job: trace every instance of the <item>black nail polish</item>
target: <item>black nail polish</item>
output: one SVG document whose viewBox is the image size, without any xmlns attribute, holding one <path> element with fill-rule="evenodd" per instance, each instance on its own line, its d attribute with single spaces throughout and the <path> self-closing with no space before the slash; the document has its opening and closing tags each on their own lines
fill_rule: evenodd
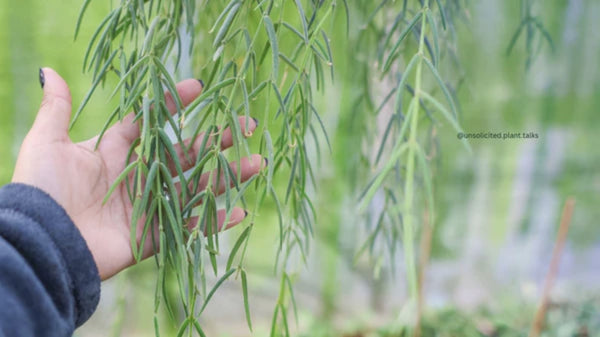
<svg viewBox="0 0 600 337">
<path fill-rule="evenodd" d="M 43 70 L 40 67 L 39 69 L 39 81 L 42 89 L 44 88 L 45 82 L 45 78 Z"/>
<path fill-rule="evenodd" d="M 244 210 L 245 214 L 244 218 L 246 218 L 248 215 L 248 211 L 246 210 Z"/>
<path fill-rule="evenodd" d="M 206 87 L 205 86 L 204 82 L 202 81 L 204 80 L 198 79 L 197 79 L 200 84 L 201 84 L 202 88 Z"/>
<path fill-rule="evenodd" d="M 257 119 L 253 117 L 252 118 L 254 121 L 257 127 L 258 127 L 259 123 L 258 119 Z"/>
</svg>

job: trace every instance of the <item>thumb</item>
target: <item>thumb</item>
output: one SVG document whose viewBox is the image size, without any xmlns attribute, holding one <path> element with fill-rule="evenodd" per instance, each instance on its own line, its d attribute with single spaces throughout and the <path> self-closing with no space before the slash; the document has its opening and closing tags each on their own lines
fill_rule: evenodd
<svg viewBox="0 0 600 337">
<path fill-rule="evenodd" d="M 51 68 L 41 68 L 39 74 L 40 83 L 43 90 L 43 99 L 32 129 L 35 134 L 44 138 L 45 141 L 58 140 L 64 140 L 68 139 L 68 130 L 72 107 L 70 91 L 65 81 Z"/>
</svg>

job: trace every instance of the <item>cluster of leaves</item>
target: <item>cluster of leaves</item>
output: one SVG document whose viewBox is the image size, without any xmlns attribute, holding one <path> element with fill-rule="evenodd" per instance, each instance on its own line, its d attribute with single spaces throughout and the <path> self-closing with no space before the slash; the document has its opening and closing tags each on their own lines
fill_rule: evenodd
<svg viewBox="0 0 600 337">
<path fill-rule="evenodd" d="M 367 153 L 372 152 L 373 156 L 364 158 L 367 167 L 377 172 L 360 195 L 360 208 L 366 211 L 366 239 L 356 254 L 357 259 L 367 252 L 374 262 L 376 276 L 384 265 L 395 271 L 398 248 L 402 246 L 411 297 L 415 300 L 418 293 L 419 283 L 414 244 L 420 232 L 435 224 L 433 182 L 434 160 L 439 151 L 437 136 L 439 127 L 449 123 L 453 132 L 462 132 L 459 122 L 459 106 L 456 93 L 463 80 L 457 49 L 456 36 L 457 25 L 468 20 L 468 2 L 457 0 L 383 1 L 375 3 L 364 1 L 355 2 L 359 13 L 363 13 L 361 29 L 350 42 L 351 48 L 367 44 L 378 46 L 376 50 L 369 51 L 352 61 L 363 65 L 365 78 L 361 102 L 365 110 L 373 112 L 375 116 L 369 116 L 365 124 L 372 128 L 364 130 L 367 140 Z M 511 52 L 519 37 L 525 30 L 527 53 L 526 65 L 528 69 L 546 41 L 553 50 L 552 38 L 539 19 L 532 14 L 533 0 L 521 0 L 521 23 L 510 41 L 507 54 Z M 463 138 L 462 142 L 467 151 L 471 151 L 469 144 Z M 386 120 L 382 125 L 373 125 L 372 121 Z M 378 77 L 383 81 L 383 85 L 374 83 Z M 370 60 L 378 60 L 373 67 Z M 369 140 L 368 134 L 377 135 Z M 377 92 L 386 93 L 380 97 Z"/>
<path fill-rule="evenodd" d="M 525 44 L 527 57 L 525 64 L 526 69 L 529 69 L 539 54 L 545 42 L 547 43 L 551 51 L 554 52 L 554 44 L 550 34 L 542 23 L 541 19 L 532 13 L 533 0 L 521 0 L 521 20 L 519 25 L 511 39 L 507 49 L 507 55 L 510 55 L 516 43 L 521 35 L 525 35 Z"/>
<path fill-rule="evenodd" d="M 365 105 L 379 117 L 372 120 L 386 120 L 380 132 L 372 132 L 381 136 L 370 140 L 368 147 L 376 149 L 373 158 L 367 158 L 367 165 L 375 170 L 376 174 L 361 194 L 360 208 L 367 211 L 367 238 L 358 251 L 357 258 L 366 252 L 374 259 L 377 273 L 387 256 L 388 265 L 394 269 L 398 246 L 403 248 L 404 261 L 411 297 L 415 302 L 418 292 L 418 282 L 414 243 L 426 216 L 430 227 L 435 223 L 434 203 L 431 161 L 435 153 L 435 136 L 437 127 L 447 122 L 455 132 L 461 132 L 454 87 L 442 77 L 442 72 L 452 74 L 444 66 L 455 66 L 456 58 L 454 45 L 455 21 L 461 18 L 463 6 L 461 1 L 439 1 L 399 2 L 382 1 L 373 9 L 366 11 L 364 29 L 357 39 L 358 43 L 368 39 L 376 40 L 378 48 L 371 57 L 379 62 L 375 67 L 370 66 L 370 71 L 377 73 L 388 87 L 383 89 L 369 82 L 365 87 Z M 373 89 L 386 92 L 383 98 L 371 98 Z M 380 129 L 380 125 L 374 125 L 375 130 Z M 469 151 L 468 143 L 462 142 Z M 424 129 L 422 120 L 427 122 Z"/>
<path fill-rule="evenodd" d="M 107 197 L 121 184 L 126 185 L 133 207 L 132 224 L 143 223 L 143 227 L 132 226 L 131 239 L 134 255 L 139 261 L 145 241 L 152 240 L 154 247 L 161 246 L 155 258 L 158 269 L 155 312 L 163 306 L 178 325 L 179 335 L 204 335 L 198 318 L 219 286 L 234 274 L 240 275 L 248 324 L 251 329 L 244 258 L 256 214 L 265 198 L 272 198 L 279 214 L 279 245 L 276 266 L 281 278 L 281 288 L 274 314 L 271 334 L 289 334 L 287 308 L 293 303 L 292 278 L 287 262 L 296 250 L 305 259 L 316 214 L 307 193 L 307 186 L 315 181 L 307 146 L 307 137 L 312 137 L 317 146 L 325 136 L 317 136 L 324 128 L 312 100 L 315 90 L 323 89 L 327 72 L 333 73 L 333 60 L 325 27 L 336 8 L 336 1 L 232 0 L 228 2 L 206 1 L 198 9 L 196 0 L 123 0 L 117 2 L 92 36 L 84 61 L 84 70 L 93 73 L 93 85 L 73 118 L 74 124 L 95 90 L 112 76 L 118 80 L 112 95 L 119 98 L 119 103 L 109 116 L 98 141 L 110 125 L 132 111 L 140 125 L 140 137 L 131 146 L 124 170 L 112 186 Z M 251 153 L 239 121 L 239 115 L 260 117 L 261 123 L 259 153 L 269 161 L 268 169 L 243 183 L 218 146 L 225 128 L 232 129 L 234 162 Z M 203 61 L 202 69 L 207 69 L 204 92 L 185 108 L 176 90 L 173 74 L 186 52 Z M 240 202 L 250 211 L 251 219 L 233 244 L 223 272 L 218 270 L 220 252 L 217 218 L 217 207 L 224 205 L 228 219 L 234 206 Z M 184 152 L 191 153 L 189 148 L 201 138 L 201 150 L 190 169 L 185 172 L 173 144 L 184 144 L 185 138 L 192 138 Z M 175 277 L 184 318 L 178 316 L 165 290 L 168 274 Z M 289 176 L 286 190 L 278 190 L 272 182 L 278 171 Z M 174 115 L 169 112 L 164 91 L 173 98 L 177 110 Z M 207 275 L 211 270 L 218 279 L 211 289 L 207 289 Z M 77 25 L 78 30 L 91 0 L 85 0 Z M 199 182 L 203 174 L 208 174 L 208 186 L 201 191 Z M 245 194 L 254 191 L 254 206 L 249 207 Z M 184 50 L 182 39 L 189 39 L 192 49 Z M 155 331 L 159 336 L 158 315 L 155 315 Z M 151 229 L 155 224 L 159 226 L 157 238 Z M 212 186 L 214 180 L 224 182 L 224 186 Z M 174 163 L 171 171 L 167 164 L 171 159 Z"/>
<path fill-rule="evenodd" d="M 114 75 L 113 96 L 119 100 L 100 133 L 132 110 L 140 126 L 140 137 L 131 146 L 124 171 L 114 183 L 107 197 L 121 184 L 125 184 L 134 209 L 131 222 L 142 226 L 132 226 L 131 239 L 135 258 L 140 260 L 146 239 L 161 247 L 156 256 L 158 275 L 155 311 L 164 306 L 178 326 L 179 335 L 205 334 L 197 320 L 221 284 L 236 274 L 240 276 L 248 325 L 252 330 L 244 259 L 256 215 L 267 198 L 276 206 L 279 218 L 279 244 L 274 268 L 280 277 L 279 294 L 273 316 L 271 335 L 289 335 L 288 313 L 291 305 L 296 313 L 293 289 L 294 271 L 290 259 L 296 255 L 305 262 L 316 214 L 307 189 L 315 180 L 308 138 L 321 150 L 323 140 L 330 145 L 312 95 L 325 87 L 326 78 L 334 76 L 333 58 L 327 28 L 339 7 L 344 10 L 351 67 L 363 76 L 362 90 L 353 109 L 366 121 L 361 139 L 372 157 L 365 158 L 366 167 L 377 172 L 361 193 L 360 208 L 366 211 L 367 235 L 356 257 L 366 252 L 375 260 L 376 272 L 386 263 L 394 270 L 398 247 L 402 247 L 411 298 L 416 301 L 419 285 L 414 245 L 420 231 L 435 224 L 432 162 L 437 152 L 436 130 L 445 123 L 461 133 L 456 91 L 461 80 L 455 41 L 456 25 L 467 16 L 465 0 L 379 1 L 358 0 L 337 4 L 335 0 L 231 0 L 227 2 L 184 0 L 119 0 L 94 33 L 85 55 L 84 70 L 93 73 L 92 87 L 74 116 L 74 124 L 97 88 Z M 258 152 L 269 161 L 267 170 L 243 183 L 229 160 L 236 162 L 251 153 L 238 118 L 243 115 L 248 122 L 252 114 L 260 119 Z M 532 0 L 521 0 L 521 22 L 508 47 L 509 54 L 524 31 L 528 56 L 526 66 L 530 66 L 545 40 L 552 47 L 550 36 L 539 19 L 532 15 Z M 173 76 L 186 52 L 194 56 L 207 88 L 194 102 L 184 107 L 176 90 Z M 239 202 L 250 211 L 250 219 L 236 239 L 225 262 L 217 258 L 221 255 L 216 210 L 223 205 L 228 217 Z M 190 146 L 200 140 L 202 150 L 195 158 L 191 169 L 185 171 L 173 146 L 190 138 Z M 165 291 L 168 274 L 175 277 L 183 316 L 178 316 Z M 227 126 L 233 131 L 233 159 L 225 156 L 218 145 Z M 176 113 L 172 115 L 167 106 L 164 91 L 174 100 Z M 85 0 L 77 25 L 78 30 L 91 0 Z M 201 176 L 209 174 L 207 189 L 199 189 Z M 212 271 L 217 281 L 209 290 L 207 276 Z M 157 238 L 151 229 L 156 221 L 159 230 Z M 224 181 L 223 186 L 212 186 L 214 181 Z M 185 49 L 183 40 L 189 41 L 190 49 Z M 156 334 L 161 333 L 155 316 Z M 385 121 L 383 127 L 372 122 Z M 166 164 L 173 159 L 173 169 Z"/>
</svg>

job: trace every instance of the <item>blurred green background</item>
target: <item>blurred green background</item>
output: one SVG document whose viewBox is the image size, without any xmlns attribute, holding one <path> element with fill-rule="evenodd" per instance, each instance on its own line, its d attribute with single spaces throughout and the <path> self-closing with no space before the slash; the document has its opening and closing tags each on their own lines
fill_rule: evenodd
<svg viewBox="0 0 600 337">
<path fill-rule="evenodd" d="M 468 3 L 469 22 L 457 30 L 458 52 L 465 80 L 458 93 L 462 111 L 461 122 L 465 132 L 536 132 L 540 138 L 532 140 L 472 140 L 473 156 L 465 152 L 450 126 L 439 129 L 440 150 L 435 169 L 437 219 L 433 251 L 425 286 L 426 302 L 432 325 L 459 324 L 464 314 L 473 322 L 475 331 L 482 332 L 481 323 L 502 324 L 527 332 L 548 266 L 563 203 L 568 196 L 575 196 L 577 204 L 553 296 L 555 302 L 571 306 L 548 317 L 559 327 L 546 336 L 574 336 L 585 319 L 598 325 L 600 288 L 600 143 L 598 139 L 600 92 L 600 1 L 590 0 L 537 1 L 535 8 L 554 39 L 555 53 L 544 48 L 529 70 L 525 70 L 524 44 L 519 40 L 512 54 L 506 57 L 506 47 L 519 22 L 518 1 L 484 0 Z M 345 127 L 351 107 L 352 79 L 341 23 L 332 36 L 337 76 L 324 95 L 318 94 L 324 121 L 333 142 L 333 155 L 324 152 L 317 176 L 319 189 L 313 193 L 319 207 L 318 225 L 309 263 L 299 276 L 297 292 L 300 309 L 299 325 L 291 327 L 307 336 L 361 336 L 375 333 L 401 316 L 407 289 L 401 272 L 392 277 L 387 266 L 378 280 L 366 260 L 353 265 L 353 254 L 362 241 L 360 218 L 356 213 L 356 196 L 348 184 L 347 156 L 356 149 L 342 148 L 352 136 Z M 0 1 L 0 186 L 10 181 L 18 149 L 35 116 L 41 97 L 37 68 L 50 65 L 69 82 L 75 106 L 81 101 L 92 81 L 81 70 L 83 56 L 91 33 L 110 8 L 110 1 L 95 1 L 89 9 L 77 42 L 72 39 L 81 0 Z M 111 334 L 129 336 L 151 335 L 155 278 L 152 263 L 144 263 L 103 284 L 102 301 L 94 318 L 76 333 L 80 336 L 104 336 Z M 277 280 L 272 276 L 276 239 L 274 210 L 264 209 L 259 219 L 265 222 L 251 243 L 253 253 L 248 266 L 255 336 L 266 336 L 276 297 Z M 201 319 L 209 336 L 248 336 L 238 282 L 230 282 L 220 292 Z M 88 139 L 99 131 L 107 115 L 107 89 L 96 93 L 71 135 L 74 140 Z"/>
</svg>

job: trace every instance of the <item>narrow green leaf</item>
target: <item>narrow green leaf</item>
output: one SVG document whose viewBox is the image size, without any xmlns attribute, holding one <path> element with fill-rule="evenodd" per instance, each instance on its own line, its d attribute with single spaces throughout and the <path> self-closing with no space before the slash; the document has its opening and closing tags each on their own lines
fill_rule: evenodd
<svg viewBox="0 0 600 337">
<path fill-rule="evenodd" d="M 376 239 L 383 226 L 384 221 L 383 220 L 385 212 L 381 212 L 374 230 L 372 231 L 364 242 L 354 255 L 353 262 L 354 264 L 358 263 L 358 259 L 363 255 L 368 247 L 372 257 L 374 254 L 373 250 Z"/>
<path fill-rule="evenodd" d="M 158 172 L 159 168 L 159 162 L 153 162 L 151 166 L 148 174 L 146 178 L 146 185 L 144 189 L 143 193 L 140 199 L 136 199 L 134 204 L 134 208 L 132 218 L 132 224 L 137 224 L 137 221 L 141 218 L 142 214 L 148 203 L 153 184 Z M 138 246 L 137 241 L 137 237 L 136 233 L 137 229 L 137 226 L 131 226 L 131 234 L 130 238 L 131 240 L 131 245 L 136 261 L 140 261 L 141 257 L 138 253 L 138 249 L 134 248 Z"/>
<path fill-rule="evenodd" d="M 265 27 L 267 31 L 272 51 L 272 72 L 271 77 L 272 75 L 273 80 L 276 80 L 279 74 L 278 72 L 279 62 L 279 50 L 278 46 L 277 37 L 271 20 L 268 16 L 264 16 Z"/>
<path fill-rule="evenodd" d="M 76 40 L 78 35 L 83 18 L 87 8 L 91 1 L 92 0 L 84 0 L 83 4 L 79 13 L 77 21 L 75 30 L 74 39 Z"/>
<path fill-rule="evenodd" d="M 183 215 L 184 214 L 189 213 L 192 209 L 200 203 L 200 201 L 204 199 L 206 195 L 206 191 L 203 191 L 197 194 L 192 198 L 190 200 L 185 206 L 182 210 Z"/>
<path fill-rule="evenodd" d="M 242 268 L 241 271 L 241 279 L 243 295 L 244 305 L 247 323 L 250 330 L 251 332 L 252 330 L 252 325 L 250 313 L 247 284 L 246 273 Z"/>
<path fill-rule="evenodd" d="M 381 141 L 375 160 L 375 164 L 376 166 L 379 162 L 382 156 L 389 136 L 392 128 L 396 125 L 395 120 L 396 119 L 401 117 L 397 114 L 393 114 L 387 124 L 383 135 Z"/>
<path fill-rule="evenodd" d="M 143 256 L 143 252 L 148 234 L 150 230 L 155 224 L 153 216 L 147 216 L 144 222 L 144 225 L 142 230 L 142 234 L 138 244 L 137 245 L 137 254 L 138 260 Z M 158 207 L 158 203 L 156 198 L 154 198 L 151 203 L 149 208 L 145 211 L 147 215 L 152 215 L 156 214 L 156 211 Z"/>
<path fill-rule="evenodd" d="M 271 84 L 274 91 L 276 95 L 277 100 L 280 106 L 278 112 L 277 110 L 276 116 L 277 116 L 281 113 L 285 113 L 286 111 L 286 106 L 279 90 L 279 89 L 276 84 L 272 81 L 271 80 Z"/>
<path fill-rule="evenodd" d="M 248 99 L 250 100 L 253 100 L 266 86 L 268 82 L 269 81 L 264 81 L 254 88 L 254 90 L 248 95 Z"/>
<path fill-rule="evenodd" d="M 334 69 L 333 65 L 334 65 L 333 59 L 333 55 L 330 44 L 330 40 L 329 38 L 323 30 L 321 30 L 322 36 L 326 46 L 327 50 L 327 54 L 329 59 L 328 64 L 330 67 L 331 80 L 334 81 Z"/>
<path fill-rule="evenodd" d="M 166 68 L 163 63 L 158 57 L 154 57 L 154 63 L 159 71 L 163 75 L 162 79 L 168 91 L 171 95 L 171 97 L 175 104 L 177 109 L 177 113 L 181 112 L 183 108 L 183 104 L 177 90 L 175 82 L 169 72 Z"/>
<path fill-rule="evenodd" d="M 282 205 L 273 186 L 269 189 L 269 192 L 272 198 L 275 202 L 275 204 L 277 211 L 278 218 L 279 232 L 279 238 L 278 257 L 280 252 L 281 252 L 283 248 L 284 234 L 283 211 Z"/>
<path fill-rule="evenodd" d="M 436 23 L 434 18 L 430 10 L 427 10 L 426 13 L 427 20 L 428 20 L 432 30 L 433 39 L 434 51 L 434 63 L 437 67 L 439 64 L 440 55 L 439 44 L 439 37 Z"/>
<path fill-rule="evenodd" d="M 283 23 L 282 21 L 282 25 L 289 30 L 294 34 L 299 37 L 302 41 L 305 41 L 305 36 L 294 27 L 288 23 L 284 21 Z"/>
<path fill-rule="evenodd" d="M 366 24 L 370 24 L 374 19 L 376 15 L 385 5 L 389 0 L 382 0 L 375 9 L 369 16 L 366 20 Z"/>
<path fill-rule="evenodd" d="M 185 246 L 183 240 L 182 230 L 185 230 L 180 226 L 181 222 L 176 217 L 169 202 L 165 197 L 161 197 L 162 206 L 167 216 L 167 219 L 170 226 L 170 233 L 175 239 L 174 245 L 171 245 L 171 247 L 179 251 L 180 253 L 179 257 L 174 261 L 177 263 L 181 263 L 186 260 L 186 256 L 183 250 Z"/>
<path fill-rule="evenodd" d="M 284 273 L 285 282 L 286 282 L 288 290 L 292 304 L 294 312 L 295 320 L 297 326 L 299 323 L 297 306 L 294 294 L 293 286 L 288 274 Z"/>
<path fill-rule="evenodd" d="M 232 7 L 228 13 L 228 14 L 223 23 L 216 36 L 213 43 L 213 47 L 217 47 L 221 42 L 222 41 L 229 30 L 232 23 L 235 18 L 238 11 L 241 5 L 238 1 Z"/>
<path fill-rule="evenodd" d="M 121 183 L 130 172 L 138 165 L 138 161 L 134 161 L 129 164 L 118 176 L 110 187 L 105 197 L 104 198 L 102 203 L 105 204 L 108 200 L 114 191 Z"/>
<path fill-rule="evenodd" d="M 232 199 L 231 204 L 234 205 L 241 200 L 243 201 L 244 205 L 245 206 L 244 194 L 248 187 L 257 179 L 258 179 L 258 175 L 254 175 L 249 179 L 245 182 L 240 187 L 236 185 L 236 187 L 238 191 L 237 195 Z M 234 209 L 232 208 L 228 210 L 228 214 Z"/>
<path fill-rule="evenodd" d="M 102 128 L 99 134 L 98 135 L 96 143 L 93 150 L 97 150 L 100 143 L 105 133 L 108 129 L 113 121 L 119 114 L 120 110 L 118 106 L 111 113 Z"/>
<path fill-rule="evenodd" d="M 206 90 L 199 96 L 187 107 L 187 111 L 191 111 L 195 109 L 198 105 L 211 96 L 220 90 L 235 83 L 237 79 L 233 78 L 229 78 L 224 80 L 223 80 L 211 87 Z"/>
<path fill-rule="evenodd" d="M 69 126 L 70 131 L 79 117 L 83 109 L 87 104 L 91 98 L 93 93 L 102 80 L 102 76 L 98 76 L 94 82 L 75 113 Z M 107 60 L 104 64 L 102 68 L 101 73 L 105 73 L 110 65 L 111 65 L 113 60 L 116 56 L 119 50 L 115 50 Z"/>
<path fill-rule="evenodd" d="M 555 49 L 553 40 L 550 34 L 538 19 L 535 19 L 534 21 L 536 26 L 538 29 L 542 34 L 542 35 L 546 40 L 550 47 L 551 51 L 551 52 L 555 52 Z"/>
<path fill-rule="evenodd" d="M 443 29 L 446 30 L 446 16 L 444 8 L 441 4 L 440 0 L 436 0 L 437 5 L 440 12 L 442 21 Z"/>
<path fill-rule="evenodd" d="M 279 305 L 278 303 L 275 307 L 272 319 L 270 334 L 270 337 L 276 337 L 276 333 L 277 321 L 279 310 Z"/>
<path fill-rule="evenodd" d="M 397 96 L 395 104 L 395 109 L 396 113 L 401 113 L 402 101 L 404 90 L 409 77 L 414 67 L 421 56 L 419 54 L 415 54 L 409 62 L 402 75 L 397 87 Z"/>
<path fill-rule="evenodd" d="M 522 21 L 515 32 L 511 38 L 511 39 L 507 48 L 506 55 L 508 56 L 511 54 L 512 50 L 518 39 L 520 35 L 522 30 L 526 23 L 526 21 Z"/>
<path fill-rule="evenodd" d="M 182 167 L 181 162 L 176 150 L 171 141 L 164 131 L 165 130 L 159 129 L 158 134 L 162 144 L 164 145 L 176 170 L 176 172 L 180 180 L 181 186 L 182 195 L 182 199 L 187 199 L 188 192 L 186 186 L 187 188 L 187 180 L 184 174 Z"/>
<path fill-rule="evenodd" d="M 300 69 L 294 64 L 292 60 L 291 60 L 286 56 L 282 53 L 279 53 L 279 56 L 284 62 L 286 64 L 292 68 L 297 72 L 300 73 Z"/>
<path fill-rule="evenodd" d="M 306 16 L 300 0 L 295 0 L 295 3 L 299 12 L 299 13 L 303 28 L 303 36 L 305 44 L 308 45 L 309 43 L 309 36 L 308 25 L 306 20 Z"/>
<path fill-rule="evenodd" d="M 218 24 L 225 16 L 230 11 L 233 6 L 239 2 L 239 0 L 233 0 L 228 3 L 228 4 L 220 14 L 215 21 L 215 22 L 208 32 L 210 34 L 212 34 L 216 28 Z"/>
<path fill-rule="evenodd" d="M 431 71 L 435 78 L 447 101 L 450 106 L 453 116 L 457 119 L 458 115 L 452 96 L 449 91 L 437 70 L 433 64 L 425 57 L 423 57 L 423 59 Z"/>
<path fill-rule="evenodd" d="M 281 314 L 283 325 L 285 330 L 285 336 L 288 337 L 290 336 L 289 327 L 287 319 L 287 313 L 284 305 L 282 304 L 280 304 Z"/>
<path fill-rule="evenodd" d="M 386 32 L 386 37 L 378 52 L 378 58 L 380 63 L 383 63 L 383 60 L 384 52 L 387 48 L 397 28 L 404 20 L 405 14 L 407 14 L 403 11 L 396 15 L 396 16 L 391 27 L 387 33 Z"/>
<path fill-rule="evenodd" d="M 345 16 L 346 20 L 346 35 L 349 36 L 350 24 L 350 18 L 349 7 L 347 1 L 348 0 L 342 0 L 344 7 Z"/>
<path fill-rule="evenodd" d="M 396 57 L 396 53 L 405 37 L 406 37 L 417 23 L 422 17 L 422 13 L 418 12 L 413 19 L 412 19 L 401 33 L 389 54 L 387 59 L 382 69 L 382 73 L 387 73 L 392 64 Z"/>
<path fill-rule="evenodd" d="M 329 139 L 328 134 L 326 130 L 323 122 L 316 108 L 311 104 L 310 103 L 310 108 L 313 112 L 319 124 L 323 134 L 326 140 L 329 150 L 330 153 L 333 153 L 331 144 Z"/>
<path fill-rule="evenodd" d="M 227 261 L 226 268 L 228 270 L 230 269 L 233 263 L 235 257 L 238 251 L 241 246 L 247 239 L 252 228 L 252 226 L 248 226 L 242 233 L 238 238 L 232 248 L 228 259 Z"/>
<path fill-rule="evenodd" d="M 210 300 L 217 290 L 225 280 L 227 280 L 235 271 L 235 269 L 231 269 L 223 275 L 215 284 L 208 294 L 198 314 L 199 315 L 203 312 Z"/>
<path fill-rule="evenodd" d="M 373 183 L 368 189 L 360 204 L 360 209 L 364 209 L 370 203 L 376 192 L 380 188 L 388 174 L 396 164 L 400 157 L 408 148 L 408 144 L 402 141 L 402 144 L 392 155 L 388 161 L 385 166 L 377 176 Z"/>
<path fill-rule="evenodd" d="M 421 92 L 422 97 L 426 100 L 433 104 L 437 109 L 454 128 L 458 132 L 463 132 L 458 122 L 451 112 L 450 112 L 438 101 L 427 93 L 425 92 Z M 472 150 L 467 140 L 463 138 L 461 141 L 468 151 L 472 154 Z"/>
<path fill-rule="evenodd" d="M 246 125 L 245 126 L 245 130 L 248 130 L 249 126 L 250 116 L 250 109 L 249 96 L 245 82 L 240 82 L 240 86 L 242 89 L 244 110 L 245 120 Z"/>
<path fill-rule="evenodd" d="M 272 186 L 272 181 L 275 163 L 274 160 L 274 155 L 272 139 L 268 130 L 265 130 L 264 133 L 265 140 L 267 153 L 267 157 L 270 164 L 268 165 L 267 170 L 267 189 L 270 189 Z"/>
<path fill-rule="evenodd" d="M 142 44 L 141 54 L 143 55 L 148 54 L 151 52 L 151 47 L 153 44 L 154 35 L 156 31 L 156 29 L 162 19 L 162 16 L 156 16 L 153 20 L 146 34 L 144 41 Z"/>
<path fill-rule="evenodd" d="M 292 188 L 296 179 L 296 172 L 298 165 L 299 161 L 299 152 L 298 148 L 296 148 L 292 162 L 292 166 L 290 176 L 287 187 L 286 192 L 285 202 L 287 203 L 291 194 Z M 300 172 L 303 173 L 305 172 Z"/>
<path fill-rule="evenodd" d="M 107 15 L 99 25 L 92 35 L 84 56 L 83 65 L 83 71 L 87 68 L 89 57 L 91 53 L 93 47 L 96 43 L 96 41 L 100 35 L 100 33 L 104 31 L 103 30 L 104 26 L 108 24 L 111 20 L 112 19 L 112 15 Z"/>
</svg>

